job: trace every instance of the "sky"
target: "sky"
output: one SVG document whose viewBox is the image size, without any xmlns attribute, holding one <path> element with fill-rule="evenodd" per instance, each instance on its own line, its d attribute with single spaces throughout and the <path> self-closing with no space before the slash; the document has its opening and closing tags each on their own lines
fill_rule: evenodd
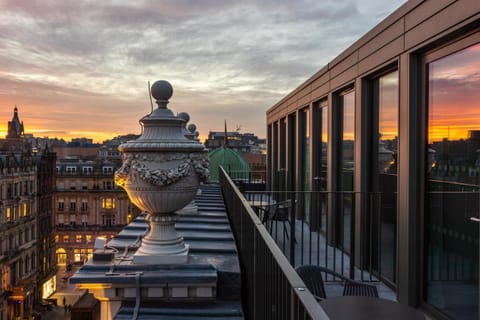
<svg viewBox="0 0 480 320">
<path fill-rule="evenodd" d="M 265 138 L 266 111 L 404 3 L 404 0 L 294 0 L 145 0 L 141 1 L 113 0 L 92 1 L 70 0 L 54 1 L 0 0 L 0 137 L 5 136 L 7 121 L 11 120 L 15 104 L 27 132 L 39 137 L 49 136 L 70 139 L 74 137 L 89 137 L 98 142 L 123 134 L 140 132 L 139 119 L 151 111 L 147 81 L 168 80 L 175 90 L 168 106 L 174 113 L 185 112 L 190 114 L 191 123 L 195 123 L 202 138 L 210 131 L 222 131 L 226 119 L 229 131 L 251 132 Z"/>
</svg>

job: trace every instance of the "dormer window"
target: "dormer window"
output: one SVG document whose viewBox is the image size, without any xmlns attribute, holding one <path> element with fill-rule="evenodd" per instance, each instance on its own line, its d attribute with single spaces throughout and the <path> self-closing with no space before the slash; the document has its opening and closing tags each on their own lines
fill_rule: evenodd
<svg viewBox="0 0 480 320">
<path fill-rule="evenodd" d="M 71 174 L 76 173 L 76 169 L 78 168 L 71 166 L 67 166 L 66 168 L 66 172 Z"/>
<path fill-rule="evenodd" d="M 91 174 L 93 171 L 93 167 L 89 166 L 86 166 L 82 168 L 83 175 L 84 174 Z"/>
<path fill-rule="evenodd" d="M 104 174 L 113 174 L 114 170 L 113 167 L 108 166 L 108 167 L 106 166 L 102 168 L 103 175 Z"/>
</svg>

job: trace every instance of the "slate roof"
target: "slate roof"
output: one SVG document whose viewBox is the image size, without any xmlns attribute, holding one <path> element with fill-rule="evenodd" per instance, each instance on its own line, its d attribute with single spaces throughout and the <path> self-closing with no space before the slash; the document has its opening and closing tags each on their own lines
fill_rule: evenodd
<svg viewBox="0 0 480 320">
<path fill-rule="evenodd" d="M 198 208 L 198 213 L 191 213 L 187 210 L 179 212 L 176 227 L 178 233 L 184 237 L 185 243 L 189 245 L 189 263 L 185 265 L 137 265 L 132 263 L 132 256 L 137 249 L 141 238 L 148 232 L 148 224 L 143 215 L 139 216 L 107 243 L 107 247 L 116 250 L 114 262 L 89 261 L 75 275 L 70 278 L 70 282 L 75 284 L 104 283 L 131 285 L 135 283 L 135 273 L 142 272 L 141 282 L 152 284 L 172 281 L 178 283 L 201 283 L 213 281 L 217 281 L 216 294 L 216 300 L 198 302 L 182 301 L 167 301 L 161 300 L 153 302 L 147 300 L 141 303 L 138 312 L 137 320 L 156 319 L 231 319 L 243 319 L 243 314 L 241 300 L 241 282 L 239 261 L 234 238 L 230 226 L 219 184 L 206 184 L 201 186 L 201 193 L 195 197 L 194 203 Z M 115 320 L 131 319 L 134 311 L 133 301 L 124 300 Z"/>
</svg>

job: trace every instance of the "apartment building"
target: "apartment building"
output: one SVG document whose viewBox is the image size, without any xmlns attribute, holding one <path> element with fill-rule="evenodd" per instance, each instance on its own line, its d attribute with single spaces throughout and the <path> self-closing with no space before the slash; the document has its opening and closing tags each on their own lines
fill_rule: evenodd
<svg viewBox="0 0 480 320">
<path fill-rule="evenodd" d="M 114 172 L 121 164 L 121 157 L 116 148 L 109 144 L 108 146 L 96 147 L 92 153 L 92 148 L 73 148 L 63 147 L 59 150 L 55 148 L 64 157 L 57 159 L 56 170 L 57 177 L 53 213 L 55 228 L 55 239 L 57 264 L 61 267 L 66 267 L 74 263 L 81 264 L 91 258 L 93 251 L 93 245 L 96 237 L 103 237 L 109 240 L 139 213 L 138 209 L 131 203 L 125 191 L 115 186 L 114 181 Z"/>
</svg>

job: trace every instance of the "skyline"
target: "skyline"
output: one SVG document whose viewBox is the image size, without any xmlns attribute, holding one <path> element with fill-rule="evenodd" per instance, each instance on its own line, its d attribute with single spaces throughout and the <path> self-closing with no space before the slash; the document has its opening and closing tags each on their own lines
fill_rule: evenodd
<svg viewBox="0 0 480 320">
<path fill-rule="evenodd" d="M 0 130 L 0 136 L 4 136 L 16 104 L 26 132 L 39 137 L 45 136 L 63 138 L 86 137 L 98 142 L 120 135 L 140 132 L 139 119 L 151 111 L 147 83 L 162 79 L 170 82 L 175 90 L 168 106 L 175 113 L 188 112 L 192 123 L 196 124 L 202 140 L 211 131 L 222 131 L 225 119 L 231 131 L 240 126 L 242 131 L 265 137 L 265 111 L 308 78 L 405 2 L 398 0 L 387 2 L 377 0 L 366 3 L 358 1 L 298 1 L 293 4 L 288 1 L 248 1 L 244 2 L 212 0 L 200 3 L 195 1 L 168 1 L 160 3 L 146 0 L 127 3 L 120 1 L 91 2 L 19 1 L 0 0 Z"/>
</svg>

